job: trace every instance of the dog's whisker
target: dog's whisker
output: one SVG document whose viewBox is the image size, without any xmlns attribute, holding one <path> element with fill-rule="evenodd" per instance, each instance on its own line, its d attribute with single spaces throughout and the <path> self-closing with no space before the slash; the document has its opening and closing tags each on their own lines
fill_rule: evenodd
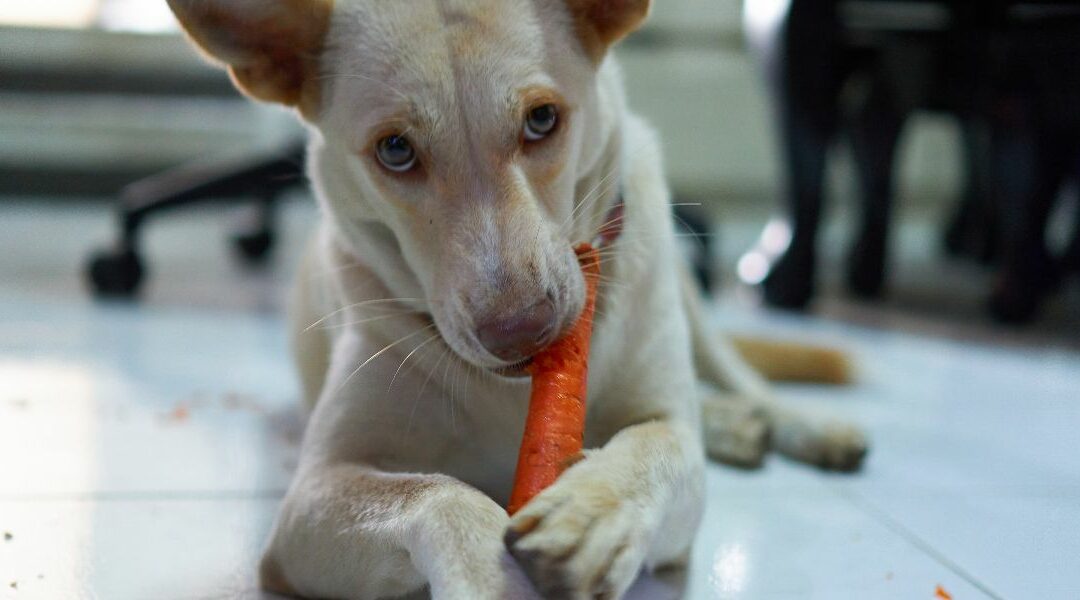
<svg viewBox="0 0 1080 600">
<path fill-rule="evenodd" d="M 453 417 L 454 413 L 454 407 L 459 401 L 457 394 L 461 375 L 465 368 L 456 368 L 453 376 L 450 381 L 450 389 L 449 394 L 451 405 L 452 427 L 456 432 L 456 422 Z"/>
<path fill-rule="evenodd" d="M 624 226 L 623 232 L 638 232 L 649 235 L 642 236 L 642 239 L 652 239 L 669 235 L 677 237 L 688 237 L 709 238 L 718 236 L 718 233 L 714 232 L 672 231 L 666 229 L 662 230 L 658 230 L 648 227 L 637 227 L 625 228 Z M 604 247 L 609 247 L 625 240 L 620 239 Z"/>
<path fill-rule="evenodd" d="M 573 209 L 568 217 L 560 226 L 560 231 L 565 230 L 566 226 L 572 231 L 577 223 L 575 219 L 586 213 L 582 209 L 586 208 L 596 199 L 611 189 L 612 186 L 607 184 L 612 181 L 612 177 L 620 173 L 620 165 L 617 161 L 582 197 L 578 203 Z"/>
<path fill-rule="evenodd" d="M 614 276 L 606 275 L 600 273 L 592 276 L 596 278 L 596 281 L 607 283 L 616 283 L 622 285 L 629 285 L 628 283 L 615 278 Z"/>
<path fill-rule="evenodd" d="M 388 344 L 365 360 L 342 381 L 337 390 L 341 391 L 349 381 L 366 366 L 383 354 L 399 344 L 413 337 L 436 326 L 432 323 L 422 328 L 418 329 L 395 341 Z"/>
<path fill-rule="evenodd" d="M 421 314 L 426 314 L 426 311 L 414 310 L 408 310 L 399 312 L 371 317 L 355 321 L 323 326 L 320 329 L 335 329 L 361 325 L 373 322 L 400 316 L 405 316 Z"/>
<path fill-rule="evenodd" d="M 607 228 L 624 220 L 626 216 L 624 212 L 602 223 L 595 227 L 597 234 Z M 701 206 L 701 202 L 669 202 L 668 207 L 693 206 Z M 586 197 L 575 209 L 571 214 L 571 218 L 575 215 L 577 208 L 583 206 L 588 202 L 593 190 L 597 190 L 595 186 Z M 689 230 L 693 230 L 687 223 L 672 211 L 672 216 L 680 222 L 685 227 Z M 610 173 L 601 180 L 601 184 L 602 182 L 613 173 Z M 599 195 L 603 195 L 608 190 L 603 190 Z M 561 228 L 566 225 L 565 221 L 560 227 Z"/>
<path fill-rule="evenodd" d="M 452 432 L 456 434 L 456 425 L 455 404 L 452 385 L 448 387 L 448 377 L 451 365 L 454 363 L 454 356 L 450 356 L 450 360 L 446 360 L 446 365 L 444 368 L 441 390 L 445 391 L 446 397 L 448 398 L 450 417 Z"/>
<path fill-rule="evenodd" d="M 602 223 L 595 228 L 598 236 L 600 232 L 603 232 L 607 228 L 616 224 L 625 219 L 625 214 L 623 213 L 609 220 Z"/>
<path fill-rule="evenodd" d="M 606 265 L 613 264 L 620 256 L 616 254 L 612 254 L 600 258 L 598 264 L 602 270 Z"/>
<path fill-rule="evenodd" d="M 569 224 L 573 230 L 575 216 L 586 206 L 594 200 L 593 195 L 596 191 L 607 183 L 614 175 L 618 174 L 620 170 L 617 164 L 604 175 L 600 179 L 597 183 L 584 194 L 578 204 L 575 205 L 569 215 L 560 226 L 561 231 Z"/>
<path fill-rule="evenodd" d="M 330 318 L 347 310 L 359 308 L 367 306 L 385 303 L 415 301 L 423 301 L 423 299 L 417 298 L 382 298 L 378 299 L 372 299 L 346 305 L 339 308 L 325 315 L 306 327 L 303 331 L 306 332 L 318 326 Z"/>
<path fill-rule="evenodd" d="M 670 215 L 677 221 L 692 235 L 694 235 L 699 249 L 704 250 L 705 246 L 702 240 L 704 236 L 712 234 L 706 233 L 699 233 L 694 231 L 693 227 L 683 219 L 676 214 L 673 210 Z M 677 238 L 678 234 L 676 234 Z"/>
<path fill-rule="evenodd" d="M 603 261 L 608 260 L 617 256 L 624 252 L 627 246 L 619 247 L 613 247 L 609 245 L 609 246 L 602 247 L 598 254 L 602 262 Z"/>
<path fill-rule="evenodd" d="M 322 278 L 348 270 L 365 266 L 365 262 L 358 260 L 354 260 L 352 261 L 348 261 L 343 264 L 332 267 L 322 269 L 311 273 L 310 277 L 315 278 Z"/>
<path fill-rule="evenodd" d="M 601 252 L 615 250 L 624 248 L 631 243 L 637 244 L 638 242 L 670 236 L 676 239 L 692 238 L 715 237 L 716 234 L 672 233 L 666 232 L 649 235 L 645 234 L 644 230 L 628 230 L 639 234 L 634 236 L 635 239 L 626 241 L 618 240 L 606 245 L 600 249 Z"/>
<path fill-rule="evenodd" d="M 600 255 L 599 260 L 599 264 L 601 267 L 612 262 L 620 257 L 622 253 L 618 250 L 614 250 L 608 253 Z"/>
<path fill-rule="evenodd" d="M 618 160 L 604 176 L 584 195 L 582 199 L 572 212 L 569 219 L 570 223 L 570 231 L 572 232 L 576 225 L 575 216 L 580 217 L 587 213 L 583 211 L 579 212 L 580 209 L 585 207 L 601 197 L 605 196 L 614 186 L 622 182 L 618 180 L 611 180 L 612 176 L 621 172 L 621 166 L 642 151 L 648 147 L 648 144 L 642 143 L 627 151 L 621 160 Z M 560 231 L 564 230 L 565 223 L 560 227 Z"/>
<path fill-rule="evenodd" d="M 576 202 L 567 216 L 559 225 L 559 231 L 565 231 L 568 225 L 572 229 L 575 217 L 579 211 L 583 209 L 591 199 L 592 192 L 599 187 L 607 177 L 609 177 L 618 170 L 614 168 L 606 174 Z"/>
<path fill-rule="evenodd" d="M 594 191 L 587 195 L 581 202 L 579 206 L 590 209 L 595 202 L 604 197 L 620 183 L 617 179 L 610 179 L 611 176 L 618 172 L 614 170 L 601 180 L 594 189 Z M 571 233 L 579 224 L 578 219 L 584 218 L 587 215 L 591 214 L 592 210 L 581 210 L 581 211 L 571 215 L 570 229 Z"/>
<path fill-rule="evenodd" d="M 389 393 L 397 377 L 408 360 L 419 350 L 432 341 L 440 337 L 440 333 L 437 332 L 425 340 L 418 345 L 405 356 L 395 371 L 391 379 L 386 392 Z"/>
<path fill-rule="evenodd" d="M 417 406 L 433 376 L 437 371 L 439 366 L 442 362 L 453 350 L 448 345 L 430 370 L 426 379 L 418 392 L 412 413 L 410 417 L 406 433 L 411 431 L 412 420 Z"/>
<path fill-rule="evenodd" d="M 594 313 L 593 320 L 594 324 L 597 319 L 605 319 L 609 317 L 606 312 L 599 310 L 594 308 Z"/>
<path fill-rule="evenodd" d="M 611 279 L 603 279 L 599 280 L 600 284 L 605 287 L 623 289 L 629 289 L 632 287 L 628 283 Z"/>
<path fill-rule="evenodd" d="M 418 393 L 414 400 L 412 409 L 410 410 L 410 414 L 407 423 L 406 432 L 406 436 L 411 430 L 417 408 L 423 395 Z M 449 350 L 449 346 L 443 350 L 444 354 Z M 441 355 L 440 358 L 441 361 Z"/>
<path fill-rule="evenodd" d="M 468 370 L 466 375 L 464 395 L 464 401 L 467 402 L 469 401 L 469 391 L 473 376 L 477 371 L 477 367 L 471 363 L 467 363 Z M 465 408 L 463 405 L 463 409 Z"/>
<path fill-rule="evenodd" d="M 450 384 L 450 396 L 452 421 L 452 428 L 456 431 L 456 421 L 454 414 L 455 407 L 460 407 L 463 412 L 463 407 L 459 393 L 459 388 L 461 381 L 461 377 L 466 370 L 465 366 L 469 363 L 458 356 L 459 368 L 455 369 L 455 372 Z"/>
<path fill-rule="evenodd" d="M 621 252 L 614 252 L 604 255 L 599 258 L 599 263 L 602 269 L 606 265 L 613 263 L 621 257 L 623 253 Z"/>
</svg>

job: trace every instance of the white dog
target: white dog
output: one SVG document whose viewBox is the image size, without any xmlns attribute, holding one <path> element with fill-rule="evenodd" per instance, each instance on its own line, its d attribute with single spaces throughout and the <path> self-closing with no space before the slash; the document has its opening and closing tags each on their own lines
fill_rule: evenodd
<svg viewBox="0 0 1080 600">
<path fill-rule="evenodd" d="M 325 218 L 301 271 L 292 317 L 296 354 L 311 412 L 298 465 L 260 568 L 263 586 L 274 591 L 318 598 L 387 598 L 428 588 L 434 598 L 473 599 L 527 597 L 618 598 L 641 570 L 685 562 L 701 515 L 705 450 L 728 462 L 754 464 L 769 447 L 823 467 L 854 468 L 866 450 L 861 435 L 851 427 L 826 425 L 775 409 L 764 384 L 727 345 L 704 337 L 694 294 L 682 272 L 658 148 L 653 132 L 625 108 L 619 73 L 607 50 L 646 18 L 647 0 L 236 0 L 168 0 L 192 40 L 228 69 L 239 89 L 256 98 L 295 107 L 311 131 L 308 169 Z M 602 282 L 590 360 L 586 456 L 511 519 L 505 511 L 530 390 L 522 365 L 573 322 L 584 306 L 584 283 L 571 245 L 618 224 L 622 234 L 604 250 Z M 698 374 L 728 393 L 700 400 L 694 366 Z M 530 581 L 516 576 L 515 559 Z"/>
</svg>

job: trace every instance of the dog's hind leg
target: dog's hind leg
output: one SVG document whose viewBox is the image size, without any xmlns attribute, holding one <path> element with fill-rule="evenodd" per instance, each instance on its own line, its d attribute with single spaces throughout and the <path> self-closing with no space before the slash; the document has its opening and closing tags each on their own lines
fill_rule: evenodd
<svg viewBox="0 0 1080 600">
<path fill-rule="evenodd" d="M 709 392 L 702 397 L 702 423 L 705 447 L 708 456 L 716 461 L 743 468 L 759 468 L 769 447 L 770 421 L 769 413 L 746 398 L 740 398 L 736 395 L 721 394 Z"/>
<path fill-rule="evenodd" d="M 784 407 L 776 400 L 768 383 L 743 360 L 733 345 L 721 336 L 710 334 L 701 308 L 699 293 L 692 278 L 684 267 L 682 277 L 683 294 L 693 342 L 694 361 L 699 379 L 721 393 L 706 396 L 702 403 L 705 445 L 710 457 L 721 462 L 747 467 L 760 466 L 765 450 L 771 449 L 796 460 L 827 469 L 849 471 L 859 468 L 868 448 L 865 436 L 854 426 L 809 413 Z"/>
<path fill-rule="evenodd" d="M 770 447 L 784 456 L 828 470 L 843 471 L 854 471 L 859 469 L 868 450 L 868 444 L 863 433 L 855 426 L 820 416 L 781 407 L 773 399 L 755 399 L 755 403 L 765 407 L 771 418 Z"/>
</svg>

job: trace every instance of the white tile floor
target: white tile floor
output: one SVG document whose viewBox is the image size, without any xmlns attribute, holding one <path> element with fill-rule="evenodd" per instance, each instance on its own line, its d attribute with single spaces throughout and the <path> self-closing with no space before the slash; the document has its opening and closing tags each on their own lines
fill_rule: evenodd
<svg viewBox="0 0 1080 600">
<path fill-rule="evenodd" d="M 16 240 L 0 257 L 0 580 L 0 599 L 135 599 L 256 597 L 251 570 L 293 465 L 300 426 L 293 378 L 277 313 L 282 269 L 260 274 L 241 274 L 225 260 L 215 227 L 206 232 L 206 217 L 179 220 L 151 234 L 156 277 L 141 306 L 92 304 L 78 289 L 77 266 L 83 250 L 106 234 L 109 216 L 101 210 L 16 204 L 0 207 L 0 240 Z M 757 473 L 710 466 L 708 474 L 709 503 L 683 597 L 691 599 L 856 598 L 933 599 L 939 584 L 955 598 L 1080 599 L 1080 354 L 1067 343 L 1038 344 L 1038 337 L 1008 348 L 853 325 L 832 303 L 825 308 L 838 319 L 799 318 L 761 312 L 728 297 L 716 310 L 717 326 L 762 334 L 829 341 L 857 355 L 859 383 L 844 389 L 793 386 L 783 391 L 791 403 L 823 406 L 866 425 L 875 444 L 865 471 L 855 476 L 825 475 L 775 458 Z M 677 586 L 648 579 L 634 588 L 634 598 L 675 598 Z M 863 311 L 877 323 L 925 323 L 932 318 Z M 292 246 L 311 214 L 291 210 L 286 244 Z M 979 340 L 995 339 L 985 327 Z"/>
</svg>

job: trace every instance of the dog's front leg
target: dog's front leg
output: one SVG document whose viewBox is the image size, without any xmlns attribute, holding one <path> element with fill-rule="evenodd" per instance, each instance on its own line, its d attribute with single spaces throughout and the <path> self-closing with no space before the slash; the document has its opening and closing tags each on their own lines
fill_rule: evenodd
<svg viewBox="0 0 1080 600">
<path fill-rule="evenodd" d="M 451 477 L 440 475 L 386 473 L 355 464 L 330 464 L 312 467 L 296 477 L 284 502 L 260 568 L 263 587 L 281 593 L 308 597 L 364 599 L 396 597 L 430 584 L 433 599 L 497 599 L 534 597 L 528 583 L 514 567 L 500 539 L 509 521 L 504 509 L 480 492 Z"/>
<path fill-rule="evenodd" d="M 651 568 L 677 564 L 685 560 L 703 509 L 703 455 L 696 426 L 662 419 L 632 426 L 616 434 L 603 448 L 588 453 L 586 458 L 567 470 L 556 483 L 528 503 L 512 519 L 506 537 L 507 546 L 545 598 L 618 598 L 629 588 L 642 566 Z"/>
<path fill-rule="evenodd" d="M 527 598 L 533 593 L 501 542 L 508 520 L 505 510 L 483 493 L 455 478 L 438 473 L 390 472 L 371 466 L 389 454 L 421 465 L 428 462 L 415 454 L 425 451 L 434 438 L 426 439 L 430 427 L 421 419 L 409 428 L 407 403 L 398 398 L 418 399 L 424 389 L 421 378 L 401 378 L 391 391 L 388 385 L 401 361 L 387 352 L 370 361 L 382 345 L 349 333 L 336 340 L 321 393 L 306 429 L 300 465 L 283 502 L 262 561 L 260 575 L 264 588 L 288 594 L 319 598 L 377 599 L 400 596 L 428 585 L 435 600 Z"/>
</svg>

